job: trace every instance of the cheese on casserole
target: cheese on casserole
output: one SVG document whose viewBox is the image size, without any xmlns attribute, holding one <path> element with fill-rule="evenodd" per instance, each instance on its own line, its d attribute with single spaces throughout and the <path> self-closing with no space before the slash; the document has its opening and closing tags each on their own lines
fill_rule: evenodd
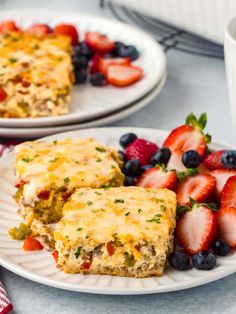
<svg viewBox="0 0 236 314">
<path fill-rule="evenodd" d="M 15 162 L 16 184 L 18 190 L 15 197 L 17 202 L 21 208 L 21 214 L 29 224 L 34 219 L 38 219 L 46 223 L 57 221 L 61 216 L 62 205 L 65 201 L 76 188 L 87 187 L 97 188 L 108 185 L 113 186 L 118 186 L 123 185 L 123 175 L 120 169 L 120 161 L 118 153 L 112 148 L 103 145 L 89 138 L 84 139 L 67 139 L 59 141 L 35 141 L 23 143 L 15 147 Z"/>
<path fill-rule="evenodd" d="M 59 254 L 57 265 L 63 269 L 66 273 L 81 273 L 108 274 L 124 276 L 146 277 L 152 275 L 161 275 L 163 271 L 169 251 L 172 249 L 173 233 L 175 227 L 176 199 L 175 193 L 166 189 L 151 190 L 140 187 L 117 187 L 119 188 L 99 189 L 80 189 L 73 193 L 70 199 L 64 206 L 63 213 L 63 217 L 57 225 L 54 233 L 55 247 Z"/>
<path fill-rule="evenodd" d="M 7 96 L 5 99 L 0 101 L 0 117 L 12 118 L 13 117 L 19 118 L 32 117 L 53 116 L 68 113 L 68 105 L 70 101 L 73 76 L 73 71 L 71 57 L 71 45 L 69 37 L 49 34 L 44 36 L 38 36 L 31 34 L 16 32 L 0 34 L 0 87 L 6 92 Z"/>
</svg>

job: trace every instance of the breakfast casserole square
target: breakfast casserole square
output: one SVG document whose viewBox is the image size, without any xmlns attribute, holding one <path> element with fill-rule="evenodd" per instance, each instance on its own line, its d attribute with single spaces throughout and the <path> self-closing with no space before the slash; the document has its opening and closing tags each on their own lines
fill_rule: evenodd
<svg viewBox="0 0 236 314">
<path fill-rule="evenodd" d="M 122 164 L 118 153 L 115 149 L 105 146 L 90 138 L 84 139 L 66 139 L 59 141 L 34 141 L 21 143 L 15 147 L 15 170 L 17 191 L 15 195 L 15 199 L 20 208 L 20 213 L 29 225 L 35 218 L 44 223 L 52 223 L 58 221 L 61 217 L 63 204 L 76 188 L 81 188 L 88 187 L 95 188 L 111 186 L 122 186 L 124 177 L 120 168 Z"/>
<path fill-rule="evenodd" d="M 173 243 L 173 234 L 175 226 L 176 204 L 176 197 L 174 192 L 166 189 L 147 189 L 140 187 L 118 187 L 105 189 L 90 189 L 86 188 L 76 190 L 65 204 L 63 210 L 63 216 L 57 225 L 54 234 L 55 248 L 58 255 L 57 266 L 62 268 L 67 273 L 82 273 L 105 274 L 122 276 L 145 277 L 153 275 L 162 275 L 166 262 L 168 254 L 172 249 Z"/>
<path fill-rule="evenodd" d="M 50 34 L 39 36 L 22 32 L 10 32 L 5 34 L 0 34 L 0 117 L 7 118 L 18 118 L 54 116 L 64 114 L 68 112 L 68 105 L 71 99 L 71 93 L 73 81 L 73 70 L 71 56 L 71 38 L 64 36 Z"/>
</svg>

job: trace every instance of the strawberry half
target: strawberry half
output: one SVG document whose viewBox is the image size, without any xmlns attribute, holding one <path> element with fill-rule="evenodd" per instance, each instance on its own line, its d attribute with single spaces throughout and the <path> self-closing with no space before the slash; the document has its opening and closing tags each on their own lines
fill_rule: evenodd
<svg viewBox="0 0 236 314">
<path fill-rule="evenodd" d="M 203 162 L 206 167 L 210 170 L 224 169 L 223 164 L 222 166 L 221 159 L 222 155 L 224 152 L 224 150 L 220 150 L 212 153 L 205 158 Z"/>
<path fill-rule="evenodd" d="M 54 31 L 55 34 L 60 35 L 68 36 L 72 39 L 71 40 L 72 45 L 77 45 L 79 41 L 79 37 L 78 32 L 75 26 L 74 26 L 70 24 L 59 24 L 55 26 Z"/>
<path fill-rule="evenodd" d="M 187 170 L 187 169 L 184 165 L 182 161 L 182 157 L 183 153 L 180 151 L 173 151 L 167 165 L 167 169 L 170 170 L 176 170 L 178 172 L 183 172 Z"/>
<path fill-rule="evenodd" d="M 142 139 L 138 138 L 128 145 L 125 151 L 125 155 L 127 160 L 131 160 L 134 159 L 139 160 L 142 166 L 149 164 L 151 158 L 158 149 L 158 147 L 155 143 Z"/>
<path fill-rule="evenodd" d="M 176 173 L 173 171 L 167 171 L 163 170 L 160 166 L 155 168 L 151 168 L 145 171 L 139 178 L 136 185 L 141 186 L 147 188 L 154 188 L 152 189 L 163 188 L 174 189 L 176 185 L 177 179 Z"/>
<path fill-rule="evenodd" d="M 99 53 L 95 53 L 91 61 L 91 64 L 89 70 L 91 75 L 92 74 L 99 72 L 99 64 L 100 60 L 103 56 L 103 54 Z"/>
<path fill-rule="evenodd" d="M 197 175 L 190 177 L 188 177 L 178 184 L 176 192 L 177 196 L 177 202 L 180 204 L 184 204 L 189 205 L 190 203 L 189 197 L 190 199 L 190 197 L 200 203 L 208 201 L 211 197 L 214 191 L 216 183 L 216 178 L 208 174 L 197 174 Z"/>
<path fill-rule="evenodd" d="M 214 214 L 211 209 L 204 206 L 194 205 L 191 211 L 186 212 L 177 222 L 176 231 L 176 236 L 179 243 L 187 253 L 193 255 L 201 251 L 205 250 L 209 250 L 213 241 L 215 237 L 216 231 L 216 223 Z"/>
<path fill-rule="evenodd" d="M 221 207 L 225 208 L 228 207 L 235 207 L 236 209 L 236 176 L 231 176 L 227 181 L 223 188 L 223 190 L 221 196 Z"/>
<path fill-rule="evenodd" d="M 112 64 L 114 64 L 129 65 L 131 63 L 131 59 L 129 58 L 109 58 L 111 59 L 106 58 L 102 58 L 99 60 L 98 69 L 99 67 L 99 72 L 104 73 L 102 74 L 106 75 L 108 66 Z"/>
<path fill-rule="evenodd" d="M 13 20 L 5 20 L 7 21 L 3 21 L 0 25 L 0 32 L 5 33 L 14 31 L 18 31 L 20 30 L 16 24 Z"/>
<path fill-rule="evenodd" d="M 220 198 L 223 188 L 225 185 L 228 179 L 233 176 L 236 176 L 236 170 L 222 169 L 218 169 L 220 170 L 215 170 L 210 172 L 210 174 L 216 178 L 216 193 L 217 199 L 221 199 Z"/>
<path fill-rule="evenodd" d="M 220 208 L 216 214 L 217 229 L 218 235 L 221 238 L 232 248 L 236 248 L 236 208 L 230 207 L 226 207 L 228 208 Z"/>
<path fill-rule="evenodd" d="M 112 41 L 110 41 L 106 35 L 101 34 L 98 32 L 87 32 L 85 35 L 85 41 L 86 43 L 93 51 L 102 53 L 106 53 L 111 51 L 114 49 L 115 45 Z"/>
<path fill-rule="evenodd" d="M 143 70 L 140 68 L 136 66 L 126 65 L 110 64 L 107 68 L 107 81 L 112 85 L 122 87 L 130 85 L 140 80 L 143 74 Z"/>
<path fill-rule="evenodd" d="M 32 26 L 27 29 L 27 33 L 34 34 L 40 36 L 47 34 L 51 32 L 51 30 L 49 26 L 45 24 L 33 24 Z"/>
</svg>

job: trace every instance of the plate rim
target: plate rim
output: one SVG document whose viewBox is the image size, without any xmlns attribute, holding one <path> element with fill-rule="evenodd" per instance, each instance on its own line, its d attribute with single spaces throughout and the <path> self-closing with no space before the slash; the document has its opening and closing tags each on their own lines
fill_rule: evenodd
<svg viewBox="0 0 236 314">
<path fill-rule="evenodd" d="M 111 109 L 107 108 L 99 112 L 95 113 L 89 113 L 88 116 L 81 118 L 79 112 L 69 115 L 71 116 L 64 115 L 47 117 L 35 118 L 0 118 L 0 125 L 7 127 L 20 127 L 23 125 L 29 128 L 33 126 L 63 125 L 71 123 L 81 122 L 85 122 L 96 117 L 102 117 L 105 115 L 126 107 L 144 97 L 158 84 L 159 84 L 166 71 L 166 67 L 167 63 L 166 56 L 163 49 L 160 44 L 147 33 L 144 31 L 132 25 L 119 21 L 114 20 L 114 19 L 93 14 L 80 13 L 76 13 L 69 11 L 66 13 L 60 10 L 52 11 L 53 16 L 55 17 L 58 15 L 65 16 L 65 19 L 73 18 L 85 20 L 96 20 L 100 23 L 110 23 L 121 27 L 125 27 L 129 32 L 133 31 L 140 34 L 140 36 L 144 36 L 149 43 L 155 48 L 158 55 L 158 62 L 160 67 L 160 71 L 155 76 L 155 81 L 153 77 L 152 85 L 149 83 L 147 88 L 144 93 L 140 94 L 139 96 L 135 96 L 132 100 L 122 105 L 116 106 Z M 0 13 L 0 18 L 4 15 L 27 15 L 32 15 L 32 19 L 34 19 L 34 15 L 38 16 L 44 14 L 44 13 L 49 14 L 49 11 L 45 10 L 23 9 L 17 10 L 2 10 Z"/>
<path fill-rule="evenodd" d="M 218 280 L 236 272 L 236 264 L 226 265 L 224 269 L 216 271 L 213 270 L 208 273 L 207 282 L 205 276 L 193 277 L 188 280 L 184 281 L 184 284 L 180 282 L 174 285 L 172 284 L 161 285 L 153 287 L 133 287 L 135 288 L 124 287 L 120 288 L 110 287 L 84 285 L 79 283 L 74 284 L 56 280 L 37 274 L 32 271 L 28 271 L 18 264 L 11 261 L 10 262 L 8 257 L 1 253 L 0 258 L 0 264 L 9 270 L 23 277 L 36 282 L 57 288 L 78 292 L 97 294 L 118 295 L 139 295 L 146 294 L 161 293 L 181 290 L 199 286 L 205 284 Z M 102 132 L 111 132 L 112 129 L 118 130 L 122 133 L 129 131 L 130 132 L 139 132 L 156 133 L 159 137 L 166 136 L 170 130 L 165 130 L 149 128 L 129 127 L 104 127 L 102 128 L 93 128 L 60 133 L 40 138 L 46 140 L 57 139 L 63 136 L 81 136 L 77 133 L 91 132 L 96 134 L 97 131 Z M 4 161 L 10 158 L 13 158 L 13 151 L 0 159 L 0 168 L 4 168 Z M 217 143 L 212 143 L 211 146 L 214 149 L 226 148 L 227 146 Z M 99 278 L 101 275 L 94 275 Z"/>
</svg>

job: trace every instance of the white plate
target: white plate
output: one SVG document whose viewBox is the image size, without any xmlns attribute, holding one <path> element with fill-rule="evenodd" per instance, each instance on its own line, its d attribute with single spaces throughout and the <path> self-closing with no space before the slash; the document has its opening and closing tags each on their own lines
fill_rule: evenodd
<svg viewBox="0 0 236 314">
<path fill-rule="evenodd" d="M 17 213 L 17 207 L 14 203 L 12 196 L 14 192 L 13 183 L 13 154 L 10 154 L 0 160 L 0 261 L 1 265 L 18 274 L 31 280 L 54 287 L 75 291 L 102 294 L 122 294 L 120 295 L 158 293 L 179 290 L 201 285 L 214 281 L 233 273 L 236 271 L 236 251 L 226 257 L 217 259 L 217 267 L 210 271 L 202 271 L 193 269 L 183 272 L 167 268 L 163 277 L 155 277 L 140 279 L 101 275 L 80 275 L 66 274 L 56 268 L 51 253 L 44 250 L 37 252 L 26 252 L 21 249 L 22 241 L 14 241 L 10 239 L 7 232 L 9 228 L 18 224 L 20 219 Z M 69 132 L 47 137 L 47 139 L 54 140 L 59 140 L 70 137 L 93 137 L 107 145 L 112 145 L 118 148 L 118 141 L 121 135 L 128 132 L 134 132 L 139 136 L 161 144 L 169 132 L 165 131 L 152 129 L 130 128 L 103 128 L 99 129 L 91 129 Z M 218 149 L 223 147 L 219 145 L 215 145 L 211 148 Z"/>
<path fill-rule="evenodd" d="M 82 123 L 63 126 L 31 128 L 0 128 L 0 136 L 6 138 L 22 138 L 26 139 L 29 138 L 33 138 L 45 136 L 52 134 L 79 129 L 95 127 L 106 125 L 114 122 L 124 118 L 134 113 L 150 103 L 159 93 L 164 85 L 166 78 L 166 74 L 157 86 L 146 96 L 137 102 L 127 107 L 116 112 L 101 118 L 96 119 L 89 122 Z"/>
<path fill-rule="evenodd" d="M 140 57 L 134 64 L 140 66 L 144 71 L 144 77 L 138 82 L 126 88 L 120 88 L 109 86 L 105 86 L 101 88 L 91 86 L 89 83 L 74 87 L 72 101 L 69 113 L 61 116 L 40 118 L 25 118 L 21 119 L 9 118 L 0 118 L 0 126 L 27 127 L 59 125 L 85 121 L 99 117 L 124 107 L 144 96 L 153 89 L 164 75 L 166 64 L 166 59 L 163 51 L 160 45 L 147 34 L 135 28 L 120 22 L 115 21 L 90 15 L 59 12 L 35 11 L 18 11 L 0 11 L 0 21 L 9 18 L 15 20 L 21 27 L 27 27 L 34 23 L 46 23 L 52 26 L 62 22 L 67 22 L 76 25 L 82 38 L 85 32 L 89 30 L 96 30 L 108 35 L 113 40 L 117 40 L 122 41 L 128 44 L 134 44 L 140 52 Z"/>
</svg>

